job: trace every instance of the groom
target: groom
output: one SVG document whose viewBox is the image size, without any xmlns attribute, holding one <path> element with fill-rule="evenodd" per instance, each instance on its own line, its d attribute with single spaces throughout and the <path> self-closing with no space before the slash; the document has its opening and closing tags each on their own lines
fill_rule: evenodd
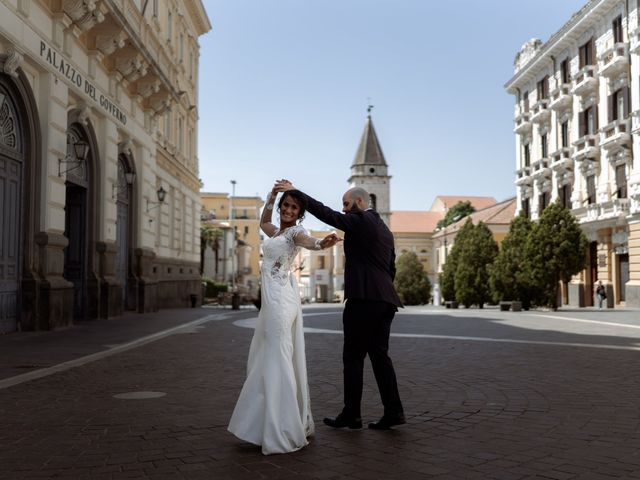
<svg viewBox="0 0 640 480">
<path fill-rule="evenodd" d="M 388 355 L 388 348 L 391 324 L 398 307 L 402 306 L 393 284 L 395 273 L 395 257 L 394 240 L 391 232 L 375 211 L 369 208 L 369 195 L 366 190 L 356 187 L 348 190 L 343 196 L 343 214 L 333 210 L 305 194 L 308 202 L 308 211 L 320 220 L 344 232 L 345 272 L 345 295 L 346 303 L 343 314 L 344 341 L 343 352 L 344 378 L 344 408 L 336 418 L 324 418 L 324 423 L 330 427 L 357 429 L 362 428 L 361 411 L 364 359 L 369 355 L 384 408 L 384 414 L 378 422 L 368 424 L 370 429 L 387 430 L 393 426 L 406 423 L 396 381 L 396 377 L 392 362 Z M 295 189 L 290 182 L 284 180 L 277 183 L 285 189 Z"/>
</svg>

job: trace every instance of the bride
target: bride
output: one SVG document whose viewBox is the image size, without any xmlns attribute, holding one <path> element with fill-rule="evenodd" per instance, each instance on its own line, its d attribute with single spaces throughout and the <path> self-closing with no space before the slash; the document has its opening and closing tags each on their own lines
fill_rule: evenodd
<svg viewBox="0 0 640 480">
<path fill-rule="evenodd" d="M 331 247 L 341 240 L 334 232 L 321 240 L 309 236 L 303 227 L 297 223 L 304 215 L 306 208 L 306 198 L 296 190 L 289 190 L 282 195 L 278 204 L 280 216 L 280 228 L 276 227 L 271 221 L 276 195 L 283 189 L 276 183 L 269 195 L 260 220 L 262 230 L 268 237 L 263 244 L 263 259 L 261 271 L 261 309 L 248 355 L 247 376 L 227 429 L 240 439 L 261 446 L 263 454 L 287 453 L 301 449 L 308 444 L 307 438 L 314 433 L 314 424 L 311 412 L 307 377 L 301 303 L 296 279 L 291 272 L 294 259 L 302 246 L 313 251 Z"/>
</svg>

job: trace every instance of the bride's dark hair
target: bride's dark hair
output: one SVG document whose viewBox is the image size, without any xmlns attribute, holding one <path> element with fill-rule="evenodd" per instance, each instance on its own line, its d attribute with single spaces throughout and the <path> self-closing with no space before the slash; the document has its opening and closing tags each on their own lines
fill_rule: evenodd
<svg viewBox="0 0 640 480">
<path fill-rule="evenodd" d="M 287 196 L 291 197 L 300 208 L 299 216 L 298 220 L 301 221 L 303 220 L 308 204 L 306 197 L 301 191 L 295 189 L 284 192 L 280 199 L 278 203 L 278 209 L 279 211 L 284 200 Z"/>
</svg>

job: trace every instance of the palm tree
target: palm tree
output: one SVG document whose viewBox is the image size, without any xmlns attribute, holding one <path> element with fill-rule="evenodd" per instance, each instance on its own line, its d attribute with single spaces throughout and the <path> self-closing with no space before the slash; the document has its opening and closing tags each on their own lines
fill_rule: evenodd
<svg viewBox="0 0 640 480">
<path fill-rule="evenodd" d="M 200 270 L 202 275 L 204 271 L 204 260 L 206 248 L 211 248 L 214 250 L 215 258 L 215 270 L 217 276 L 218 264 L 219 241 L 223 234 L 221 229 L 209 223 L 201 223 L 201 255 Z"/>
</svg>

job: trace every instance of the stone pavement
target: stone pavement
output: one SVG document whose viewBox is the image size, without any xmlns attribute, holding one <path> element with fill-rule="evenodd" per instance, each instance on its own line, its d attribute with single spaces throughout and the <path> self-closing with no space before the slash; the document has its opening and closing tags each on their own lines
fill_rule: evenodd
<svg viewBox="0 0 640 480">
<path fill-rule="evenodd" d="M 77 479 L 379 479 L 640 479 L 640 312 L 631 310 L 516 313 L 485 310 L 404 309 L 394 322 L 391 350 L 409 423 L 390 432 L 332 430 L 321 424 L 322 416 L 337 414 L 341 405 L 341 362 L 340 307 L 319 305 L 305 310 L 307 352 L 312 403 L 317 429 L 308 447 L 296 453 L 264 457 L 258 447 L 242 443 L 225 430 L 242 383 L 252 329 L 247 328 L 256 310 L 203 309 L 162 311 L 157 314 L 128 316 L 118 320 L 92 322 L 53 333 L 8 335 L 0 340 L 0 426 L 0 479 Z M 363 408 L 366 421 L 375 420 L 382 413 L 374 381 L 367 364 Z M 74 367 L 10 386 L 6 382 L 20 374 L 38 372 L 75 359 Z M 127 392 L 158 392 L 165 395 L 146 399 L 121 399 L 113 396 Z M 174 328 L 169 334 L 156 334 Z"/>
</svg>

